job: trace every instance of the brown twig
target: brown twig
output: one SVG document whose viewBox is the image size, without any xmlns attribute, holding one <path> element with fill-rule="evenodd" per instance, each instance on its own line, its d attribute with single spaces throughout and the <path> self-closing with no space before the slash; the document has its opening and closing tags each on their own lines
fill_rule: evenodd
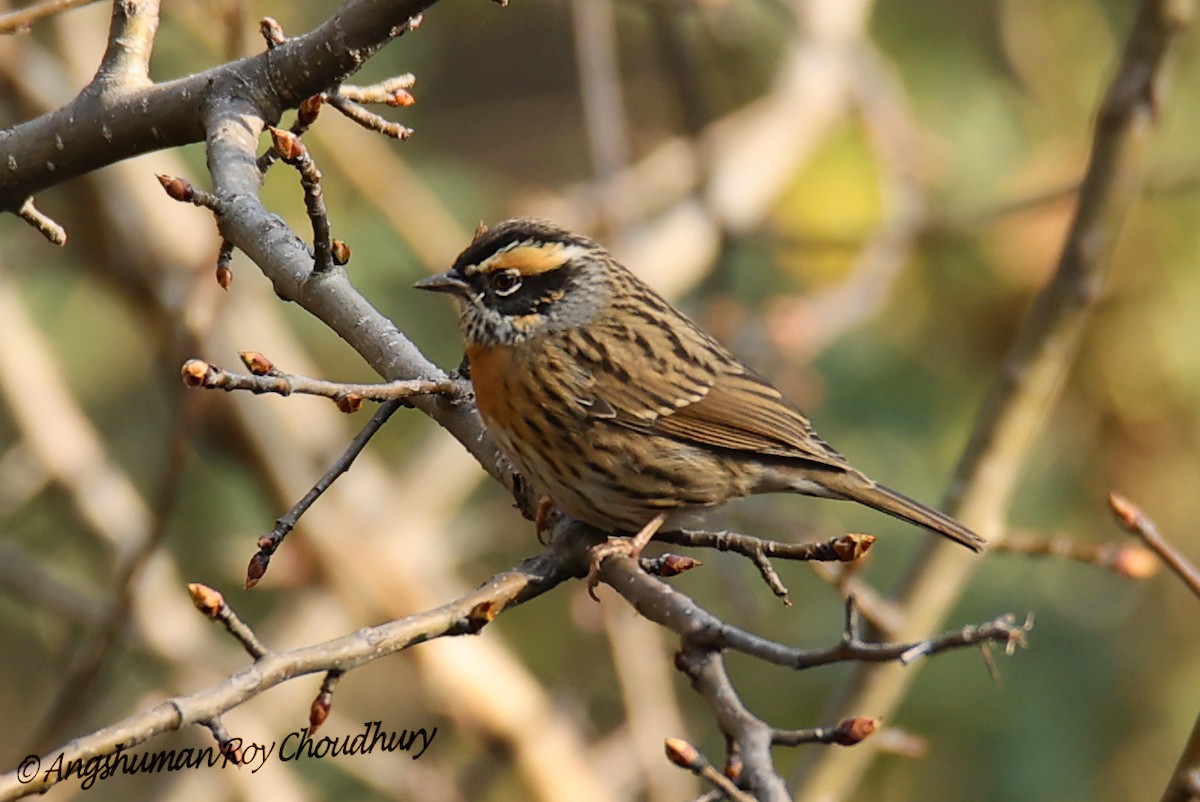
<svg viewBox="0 0 1200 802">
<path fill-rule="evenodd" d="M 875 541 L 875 536 L 860 534 L 846 534 L 825 541 L 808 543 L 785 543 L 727 531 L 682 530 L 659 533 L 656 538 L 660 542 L 689 547 L 708 548 L 736 553 L 749 557 L 759 554 L 768 557 L 790 560 L 833 562 L 848 562 L 856 560 L 866 555 Z"/>
<path fill-rule="evenodd" d="M 906 663 L 950 649 L 990 642 L 1003 643 L 1008 651 L 1024 644 L 1031 623 L 1017 624 L 1014 616 L 1007 614 L 982 624 L 966 626 L 932 638 L 901 642 L 874 643 L 861 638 L 858 614 L 852 596 L 846 600 L 846 624 L 843 636 L 837 644 L 823 649 L 797 649 L 759 636 L 729 624 L 701 607 L 691 598 L 641 571 L 634 559 L 616 554 L 608 555 L 600 565 L 597 576 L 627 600 L 645 617 L 677 633 L 689 644 L 714 650 L 731 649 L 776 665 L 798 670 L 845 661 Z"/>
<path fill-rule="evenodd" d="M 226 756 L 236 765 L 242 765 L 242 754 L 237 740 L 233 738 L 225 727 L 220 716 L 215 716 L 209 719 L 196 722 L 210 731 L 213 737 L 217 742 L 222 754 Z"/>
<path fill-rule="evenodd" d="M 302 136 L 316 120 L 325 101 L 322 93 L 310 97 L 301 102 L 297 108 L 297 116 L 287 131 L 297 137 Z M 279 152 L 273 145 L 265 150 L 258 158 L 256 164 L 260 173 L 265 175 L 268 170 L 279 158 Z"/>
<path fill-rule="evenodd" d="M 321 672 L 345 672 L 430 639 L 479 631 L 480 620 L 471 613 L 485 605 L 494 615 L 544 593 L 571 576 L 581 574 L 586 557 L 582 548 L 572 548 L 570 536 L 555 538 L 556 547 L 490 579 L 486 584 L 440 607 L 313 645 L 284 652 L 271 652 L 239 632 L 231 631 L 251 654 L 261 651 L 254 664 L 213 686 L 187 695 L 175 697 L 47 752 L 44 763 L 48 766 L 61 755 L 64 765 L 112 753 L 119 748 L 129 748 L 165 732 L 179 730 L 196 723 L 211 728 L 221 714 L 278 685 L 304 675 Z M 0 801 L 44 792 L 60 781 L 54 772 L 43 772 L 24 784 L 15 771 L 0 776 Z M 229 607 L 201 590 L 199 607 L 210 617 Z"/>
<path fill-rule="evenodd" d="M 218 389 L 229 391 L 247 391 L 257 394 L 271 393 L 286 396 L 294 393 L 324 397 L 339 403 L 348 397 L 379 402 L 404 400 L 420 395 L 441 395 L 449 397 L 463 397 L 469 393 L 469 387 L 462 381 L 448 378 L 425 380 L 401 380 L 374 384 L 337 382 L 281 372 L 271 368 L 258 373 L 246 374 L 231 372 L 203 360 L 190 359 L 180 368 L 184 384 L 191 388 Z"/>
<path fill-rule="evenodd" d="M 67 235 L 65 229 L 59 224 L 36 208 L 32 197 L 27 197 L 17 211 L 18 216 L 34 227 L 52 244 L 62 246 L 67 243 Z"/>
<path fill-rule="evenodd" d="M 992 551 L 1011 553 L 1034 557 L 1058 557 L 1108 569 L 1128 579 L 1141 580 L 1155 576 L 1160 565 L 1152 552 L 1141 545 L 1124 543 L 1092 543 L 1066 537 L 1046 538 L 1009 531 L 1002 539 L 993 541 Z"/>
<path fill-rule="evenodd" d="M 210 132 L 206 122 L 212 105 L 250 93 L 264 109 L 248 104 L 252 114 L 264 114 L 275 120 L 282 109 L 291 108 L 351 76 L 382 46 L 409 29 L 408 22 L 436 0 L 347 0 L 331 17 L 308 34 L 292 38 L 268 52 L 165 83 L 151 83 L 145 75 L 153 26 L 157 21 L 158 2 L 116 3 L 108 50 L 96 78 L 73 101 L 55 111 L 8 129 L 6 152 L 20 167 L 0 173 L 0 210 L 15 212 L 27 198 L 49 187 L 140 153 L 203 141 Z"/>
<path fill-rule="evenodd" d="M 176 201 L 190 203 L 195 206 L 208 209 L 216 214 L 223 214 L 224 206 L 219 198 L 211 193 L 199 189 L 186 179 L 159 174 L 156 177 L 169 197 Z"/>
<path fill-rule="evenodd" d="M 251 628 L 242 621 L 224 599 L 224 595 L 209 586 L 198 583 L 190 583 L 188 587 L 194 606 L 207 617 L 222 624 L 225 628 L 242 646 L 251 657 L 258 660 L 271 654 L 270 650 L 260 641 Z"/>
<path fill-rule="evenodd" d="M 818 576 L 840 592 L 843 597 L 854 596 L 856 608 L 882 638 L 895 639 L 895 633 L 903 630 L 904 612 L 896 603 L 866 581 L 854 571 L 855 563 L 845 564 L 811 562 L 808 567 Z"/>
<path fill-rule="evenodd" d="M 223 290 L 228 290 L 232 284 L 233 278 L 232 268 L 230 267 L 235 249 L 235 245 L 227 240 L 222 239 L 216 262 L 215 273 L 215 277 L 218 284 Z"/>
<path fill-rule="evenodd" d="M 308 733 L 310 737 L 319 729 L 328 717 L 332 708 L 332 693 L 345 673 L 337 670 L 327 672 L 317 695 L 310 706 Z"/>
<path fill-rule="evenodd" d="M 1109 504 L 1115 516 L 1127 530 L 1136 536 L 1173 571 L 1196 596 L 1200 599 L 1200 570 L 1185 557 L 1160 533 L 1152 520 L 1138 507 L 1123 497 L 1115 493 L 1109 493 Z"/>
<path fill-rule="evenodd" d="M 663 745 L 668 759 L 674 764 L 689 771 L 714 786 L 721 797 L 736 802 L 754 802 L 755 798 L 739 789 L 731 780 L 715 768 L 707 758 L 691 743 L 679 738 L 667 738 Z"/>
<path fill-rule="evenodd" d="M 90 4 L 97 0 L 42 0 L 27 7 L 7 12 L 0 16 L 0 34 L 8 34 L 26 32 L 36 22 L 74 8 Z"/>
<path fill-rule="evenodd" d="M 281 159 L 299 172 L 304 196 L 305 207 L 313 229 L 314 277 L 332 271 L 334 266 L 329 218 L 321 183 L 322 175 L 311 155 L 299 136 L 288 131 L 268 125 L 274 149 Z"/>
<path fill-rule="evenodd" d="M 850 534 L 815 543 L 785 543 L 727 531 L 717 532 L 693 530 L 678 530 L 658 535 L 658 540 L 683 546 L 713 549 L 741 554 L 751 560 L 770 589 L 787 606 L 791 606 L 789 591 L 768 558 L 774 557 L 791 560 L 845 562 L 855 560 L 866 555 L 875 539 L 871 535 Z"/>
<path fill-rule="evenodd" d="M 810 743 L 829 744 L 845 746 L 853 746 L 875 733 L 882 721 L 878 718 L 866 716 L 858 716 L 844 719 L 833 727 L 825 727 L 789 730 L 776 730 L 773 734 L 773 743 L 786 746 L 794 746 Z"/>
<path fill-rule="evenodd" d="M 741 699 L 728 676 L 723 655 L 720 651 L 692 645 L 685 638 L 683 646 L 676 655 L 676 668 L 688 676 L 694 688 L 714 713 L 721 731 L 726 736 L 729 763 L 737 765 L 736 778 L 739 787 L 748 790 L 759 802 L 783 802 L 791 798 L 782 779 L 775 770 L 771 754 L 773 729 L 749 710 Z"/>
<path fill-rule="evenodd" d="M 300 518 L 333 483 L 339 476 L 348 470 L 370 440 L 396 411 L 404 405 L 403 400 L 399 399 L 384 403 L 321 478 L 283 515 L 277 519 L 272 530 L 256 540 L 257 550 L 248 563 L 245 585 L 247 589 L 254 587 L 266 573 L 273 555 L 294 528 Z"/>
<path fill-rule="evenodd" d="M 395 76 L 380 82 L 366 86 L 343 84 L 337 88 L 336 94 L 344 99 L 361 104 L 380 104 L 397 107 L 412 106 L 415 100 L 409 90 L 415 85 L 416 79 L 412 73 Z M 420 17 L 410 23 L 410 30 L 419 25 Z"/>
<path fill-rule="evenodd" d="M 336 94 L 327 96 L 328 103 L 349 119 L 368 130 L 374 131 L 398 140 L 405 140 L 412 136 L 413 130 L 399 123 L 390 121 L 364 107 L 358 103 L 340 95 Z"/>
</svg>

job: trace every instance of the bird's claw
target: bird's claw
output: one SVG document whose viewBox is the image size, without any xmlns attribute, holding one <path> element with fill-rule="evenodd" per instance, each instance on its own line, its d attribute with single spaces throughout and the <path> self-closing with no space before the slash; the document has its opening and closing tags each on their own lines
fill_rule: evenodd
<svg viewBox="0 0 1200 802">
<path fill-rule="evenodd" d="M 661 512 L 648 522 L 637 534 L 630 538 L 610 538 L 603 542 L 592 547 L 589 551 L 589 569 L 586 579 L 588 595 L 595 601 L 599 601 L 594 591 L 599 582 L 599 573 L 602 562 L 610 556 L 624 556 L 637 560 L 645 547 L 665 522 L 666 514 Z"/>
</svg>

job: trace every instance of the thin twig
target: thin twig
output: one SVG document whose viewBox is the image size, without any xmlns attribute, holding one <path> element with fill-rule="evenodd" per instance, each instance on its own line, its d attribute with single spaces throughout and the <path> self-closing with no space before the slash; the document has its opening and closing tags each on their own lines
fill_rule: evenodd
<svg viewBox="0 0 1200 802">
<path fill-rule="evenodd" d="M 332 708 L 332 694 L 345 672 L 334 670 L 327 672 L 317 695 L 310 706 L 308 733 L 310 737 L 318 730 L 328 717 Z"/>
<path fill-rule="evenodd" d="M 429 380 L 401 380 L 383 383 L 341 383 L 299 375 L 280 372 L 273 369 L 256 375 L 231 372 L 203 360 L 191 359 L 184 363 L 180 372 L 187 387 L 231 391 L 243 390 L 258 394 L 266 393 L 287 396 L 294 393 L 324 397 L 337 402 L 350 397 L 379 402 L 405 400 L 417 395 L 437 394 L 447 396 L 460 396 L 466 391 L 463 383 L 449 378 Z"/>
<path fill-rule="evenodd" d="M 855 560 L 866 555 L 875 539 L 871 535 L 850 534 L 815 543 L 785 543 L 727 531 L 677 530 L 659 535 L 659 540 L 689 547 L 708 548 L 740 554 L 751 560 L 770 589 L 787 606 L 791 606 L 789 591 L 768 558 L 773 557 L 792 560 L 845 562 Z"/>
<path fill-rule="evenodd" d="M 176 201 L 190 203 L 195 206 L 208 209 L 219 215 L 224 213 L 224 205 L 219 197 L 213 194 L 197 188 L 189 181 L 181 177 L 176 177 L 159 174 L 155 176 L 169 197 Z"/>
<path fill-rule="evenodd" d="M 0 16 L 0 34 L 8 34 L 25 32 L 36 22 L 48 17 L 56 15 L 68 10 L 90 4 L 97 0 L 43 0 L 27 7 L 7 12 Z"/>
<path fill-rule="evenodd" d="M 848 562 L 859 559 L 867 554 L 875 540 L 874 536 L 862 534 L 848 534 L 832 538 L 826 541 L 807 543 L 786 543 L 728 531 L 675 530 L 661 533 L 655 538 L 660 542 L 689 547 L 708 548 L 740 554 L 749 557 L 759 554 L 774 558 L 803 561 Z"/>
<path fill-rule="evenodd" d="M 268 126 L 274 149 L 283 161 L 296 169 L 300 175 L 306 210 L 313 229 L 314 275 L 326 274 L 333 269 L 331 230 L 321 182 L 322 176 L 307 148 L 299 137 L 289 131 Z"/>
<path fill-rule="evenodd" d="M 709 760 L 691 743 L 679 738 L 667 738 L 664 744 L 666 755 L 672 763 L 689 771 L 713 785 L 721 797 L 736 802 L 755 802 L 755 797 L 743 792 L 728 778 L 715 768 Z"/>
<path fill-rule="evenodd" d="M 740 787 L 748 790 L 759 802 L 784 802 L 791 798 L 782 779 L 775 769 L 771 754 L 773 729 L 747 708 L 734 687 L 727 673 L 723 654 L 719 651 L 693 645 L 684 637 L 683 646 L 676 655 L 676 667 L 688 676 L 694 688 L 711 708 L 727 741 L 728 760 L 731 768 L 735 767 L 734 778 Z"/>
<path fill-rule="evenodd" d="M 67 233 L 62 226 L 36 208 L 32 197 L 27 197 L 17 212 L 19 217 L 31 225 L 42 234 L 52 244 L 62 246 L 67 243 Z"/>
<path fill-rule="evenodd" d="M 1128 579 L 1142 580 L 1150 578 L 1158 572 L 1160 565 L 1153 552 L 1140 544 L 1120 543 L 1093 543 L 1066 537 L 1044 538 L 1010 531 L 1001 539 L 994 540 L 991 551 L 1012 553 L 1034 557 L 1058 557 L 1108 569 Z"/>
<path fill-rule="evenodd" d="M 273 653 L 258 638 L 251 628 L 242 621 L 228 604 L 222 594 L 209 586 L 198 583 L 190 583 L 188 587 L 194 606 L 207 617 L 222 624 L 225 628 L 242 646 L 251 657 L 258 660 Z"/>
<path fill-rule="evenodd" d="M 775 730 L 771 739 L 776 745 L 793 746 L 811 743 L 829 744 L 845 746 L 853 746 L 875 733 L 882 721 L 878 718 L 866 716 L 859 716 L 841 720 L 835 727 L 824 727 L 788 730 Z"/>
<path fill-rule="evenodd" d="M 484 585 L 440 607 L 313 645 L 284 652 L 267 652 L 252 665 L 217 684 L 185 696 L 175 697 L 45 753 L 43 764 L 48 766 L 61 756 L 64 765 L 114 753 L 118 748 L 130 748 L 164 732 L 179 730 L 193 724 L 203 724 L 211 729 L 218 716 L 275 686 L 307 674 L 335 671 L 345 672 L 430 639 L 476 632 L 487 621 L 474 613 L 485 606 L 491 617 L 548 591 L 576 573 L 581 573 L 587 556 L 581 547 L 570 554 L 555 548 L 495 576 Z M 0 801 L 46 791 L 62 778 L 52 771 L 38 773 L 32 780 L 13 771 L 0 776 Z"/>
<path fill-rule="evenodd" d="M 1017 624 L 1015 616 L 1006 614 L 984 623 L 965 626 L 932 638 L 900 642 L 866 642 L 859 633 L 857 612 L 852 597 L 846 600 L 846 629 L 839 643 L 823 649 L 798 649 L 754 634 L 725 622 L 700 606 L 691 598 L 641 571 L 634 559 L 614 553 L 601 563 L 597 576 L 631 603 L 641 615 L 677 633 L 691 644 L 710 649 L 732 649 L 773 664 L 799 670 L 845 661 L 906 663 L 950 649 L 990 642 L 1003 644 L 1008 651 L 1023 645 L 1032 623 Z"/>
<path fill-rule="evenodd" d="M 413 130 L 399 123 L 389 121 L 359 104 L 347 98 L 336 94 L 327 96 L 328 103 L 349 119 L 366 129 L 377 132 L 398 140 L 405 140 L 412 136 Z"/>
<path fill-rule="evenodd" d="M 856 608 L 881 638 L 894 639 L 896 633 L 903 630 L 904 611 L 893 601 L 858 575 L 853 569 L 856 564 L 819 563 L 811 562 L 808 567 L 823 580 L 839 591 L 844 598 L 853 595 L 856 600 Z"/>
<path fill-rule="evenodd" d="M 346 84 L 339 86 L 336 93 L 341 97 L 356 103 L 365 104 L 371 103 L 399 107 L 411 106 L 416 101 L 408 90 L 415 86 L 416 79 L 413 74 L 409 73 L 391 77 L 380 82 L 365 86 Z M 416 24 L 421 20 L 417 17 Z"/>
<path fill-rule="evenodd" d="M 295 526 L 300 518 L 333 483 L 340 475 L 348 470 L 370 440 L 396 411 L 404 406 L 402 398 L 384 403 L 334 463 L 309 491 L 284 514 L 277 519 L 272 530 L 259 538 L 256 545 L 258 550 L 249 561 L 245 583 L 246 588 L 252 588 L 261 580 L 268 568 L 272 556 Z"/>
<path fill-rule="evenodd" d="M 236 765 L 241 765 L 243 761 L 238 739 L 234 739 L 226 729 L 219 715 L 212 718 L 197 722 L 209 730 L 217 742 L 222 754 Z"/>
<path fill-rule="evenodd" d="M 1120 495 L 1111 492 L 1109 499 L 1110 506 L 1114 514 L 1126 529 L 1136 536 L 1170 568 L 1196 596 L 1200 598 L 1200 570 L 1185 557 L 1160 533 L 1152 520 L 1138 507 Z"/>
<path fill-rule="evenodd" d="M 232 270 L 230 266 L 234 252 L 235 246 L 228 240 L 222 239 L 216 262 L 215 273 L 215 277 L 219 286 L 224 290 L 228 290 L 232 284 L 233 278 Z"/>
</svg>

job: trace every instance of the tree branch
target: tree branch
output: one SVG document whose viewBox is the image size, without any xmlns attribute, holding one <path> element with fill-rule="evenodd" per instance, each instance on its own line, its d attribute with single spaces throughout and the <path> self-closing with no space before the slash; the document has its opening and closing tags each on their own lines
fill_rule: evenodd
<svg viewBox="0 0 1200 802">
<path fill-rule="evenodd" d="M 569 531 L 543 553 L 493 577 L 481 587 L 440 607 L 318 644 L 284 652 L 270 652 L 255 641 L 254 651 L 261 653 L 253 664 L 218 684 L 191 694 L 171 698 L 153 707 L 45 753 L 41 764 L 48 767 L 61 755 L 63 765 L 130 748 L 160 734 L 195 724 L 208 725 L 223 713 L 280 684 L 307 674 L 335 671 L 341 673 L 434 638 L 476 633 L 502 611 L 539 596 L 579 572 L 586 558 Z M 39 772 L 30 782 L 20 783 L 17 770 L 0 776 L 0 801 L 46 791 L 60 780 L 48 772 Z M 221 615 L 222 599 L 210 617 Z"/>
<path fill-rule="evenodd" d="M 47 188 L 121 160 L 150 151 L 205 141 L 208 110 L 220 98 L 249 94 L 253 112 L 269 123 L 277 122 L 282 112 L 352 76 L 373 53 L 407 29 L 407 21 L 431 5 L 435 0 L 349 0 L 323 24 L 307 34 L 286 40 L 275 48 L 194 75 L 162 83 L 149 83 L 144 69 L 157 19 L 157 1 L 116 3 L 109 48 L 97 76 L 70 104 L 40 117 L 0 132 L 0 146 L 8 161 L 8 169 L 0 171 L 0 211 L 16 212 L 27 198 Z"/>
</svg>

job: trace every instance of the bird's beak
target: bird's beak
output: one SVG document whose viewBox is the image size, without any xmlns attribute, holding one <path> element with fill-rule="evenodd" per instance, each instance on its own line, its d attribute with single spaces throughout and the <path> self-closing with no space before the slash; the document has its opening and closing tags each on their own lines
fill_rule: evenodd
<svg viewBox="0 0 1200 802">
<path fill-rule="evenodd" d="M 451 272 L 444 272 L 415 282 L 414 287 L 420 289 L 454 294 L 464 296 L 468 295 L 470 291 L 470 285 L 460 277 Z"/>
</svg>

